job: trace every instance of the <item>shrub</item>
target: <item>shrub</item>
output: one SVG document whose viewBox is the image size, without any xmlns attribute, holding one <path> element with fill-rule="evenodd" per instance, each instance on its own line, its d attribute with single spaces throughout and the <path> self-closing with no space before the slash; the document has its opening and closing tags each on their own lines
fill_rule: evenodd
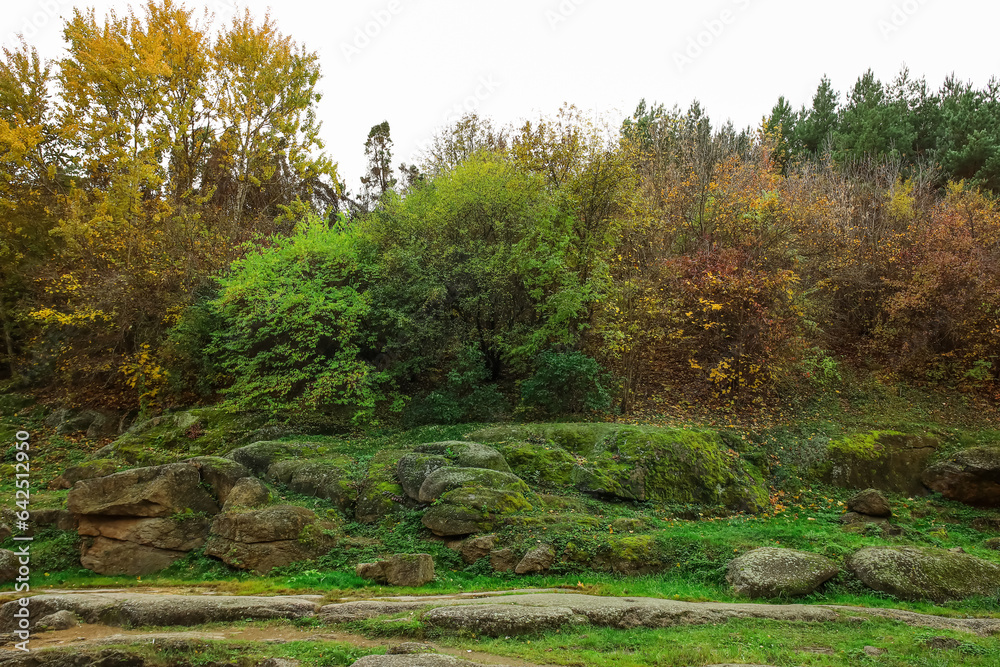
<svg viewBox="0 0 1000 667">
<path fill-rule="evenodd" d="M 233 263 L 231 274 L 221 279 L 221 294 L 212 303 L 224 324 L 211 347 L 233 382 L 224 392 L 235 409 L 262 410 L 273 415 L 306 412 L 347 413 L 355 423 L 371 420 L 377 402 L 387 397 L 382 388 L 386 378 L 360 356 L 375 341 L 366 321 L 371 303 L 365 288 L 365 267 L 361 261 L 363 238 L 341 222 L 329 228 L 324 221 L 312 219 L 302 223 L 292 237 L 277 240 L 272 247 Z"/>
<path fill-rule="evenodd" d="M 474 346 L 468 346 L 462 349 L 443 386 L 431 392 L 411 405 L 407 418 L 412 424 L 451 424 L 464 422 L 493 421 L 509 411 L 509 404 L 496 385 L 489 383 L 490 377 L 484 355 Z"/>
<path fill-rule="evenodd" d="M 551 415 L 568 414 L 607 409 L 611 406 L 610 377 L 593 358 L 578 351 L 560 352 L 550 350 L 539 354 L 537 369 L 534 375 L 522 384 L 521 391 L 522 402 L 525 407 L 537 409 Z"/>
</svg>

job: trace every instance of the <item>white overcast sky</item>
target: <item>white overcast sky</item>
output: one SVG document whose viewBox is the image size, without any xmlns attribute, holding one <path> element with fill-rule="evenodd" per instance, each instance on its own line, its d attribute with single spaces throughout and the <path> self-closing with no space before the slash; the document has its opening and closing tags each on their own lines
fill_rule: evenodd
<svg viewBox="0 0 1000 667">
<path fill-rule="evenodd" d="M 327 154 L 338 163 L 341 176 L 355 192 L 364 166 L 363 144 L 371 126 L 387 119 L 395 144 L 394 164 L 410 160 L 426 139 L 465 109 L 475 109 L 503 124 L 555 112 L 564 101 L 611 117 L 615 123 L 632 112 L 640 98 L 685 107 L 697 97 L 717 124 L 730 118 L 738 128 L 757 124 L 782 94 L 796 107 L 809 103 L 822 74 L 827 74 L 842 95 L 869 66 L 884 81 L 894 78 L 904 63 L 936 89 L 949 72 L 981 86 L 1000 71 L 996 34 L 1000 3 L 959 0 L 714 0 L 699 2 L 636 0 L 368 0 L 313 2 L 305 0 L 188 0 L 186 7 L 213 10 L 219 20 L 229 20 L 238 6 L 261 16 L 269 10 L 280 30 L 319 54 L 322 70 L 320 115 Z M 4 0 L 0 23 L 0 39 L 9 45 L 12 33 L 23 32 L 46 58 L 62 57 L 62 20 L 72 15 L 73 6 L 95 8 L 99 16 L 145 4 L 135 0 Z"/>
</svg>

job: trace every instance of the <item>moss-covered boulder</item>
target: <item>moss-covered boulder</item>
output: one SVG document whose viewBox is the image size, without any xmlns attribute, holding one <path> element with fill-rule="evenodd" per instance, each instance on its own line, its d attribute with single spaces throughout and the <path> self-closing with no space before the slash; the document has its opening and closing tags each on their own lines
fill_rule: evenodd
<svg viewBox="0 0 1000 667">
<path fill-rule="evenodd" d="M 259 441 L 233 450 L 226 454 L 226 458 L 232 459 L 252 471 L 255 475 L 262 476 L 266 475 L 269 468 L 276 462 L 291 459 L 299 460 L 304 459 L 318 458 L 324 454 L 326 450 L 318 443 L 298 441 Z"/>
<path fill-rule="evenodd" d="M 873 431 L 856 434 L 835 440 L 828 445 L 825 477 L 830 483 L 847 488 L 865 489 L 869 488 L 912 495 L 922 495 L 926 493 L 921 477 L 931 458 L 940 445 L 940 440 L 929 436 L 908 434 L 891 431 Z"/>
<path fill-rule="evenodd" d="M 788 549 L 762 547 L 751 551 L 731 561 L 727 569 L 726 578 L 737 595 L 756 598 L 792 597 L 809 594 L 838 573 L 839 569 L 833 561 L 821 555 Z"/>
<path fill-rule="evenodd" d="M 534 487 L 553 489 L 565 489 L 572 485 L 573 471 L 577 466 L 576 458 L 563 448 L 553 444 L 546 445 L 523 442 L 513 442 L 501 446 L 501 450 L 512 471 Z"/>
<path fill-rule="evenodd" d="M 923 473 L 922 480 L 926 486 L 950 499 L 971 505 L 987 507 L 1000 507 L 1000 447 L 981 446 L 962 450 L 931 466 Z"/>
<path fill-rule="evenodd" d="M 266 478 L 270 481 L 284 484 L 293 492 L 328 500 L 345 513 L 351 512 L 358 495 L 357 485 L 350 478 L 350 469 L 355 461 L 348 456 L 335 456 L 329 458 L 308 460 L 288 459 L 277 461 L 268 467 Z"/>
<path fill-rule="evenodd" d="M 468 437 L 479 442 L 501 444 L 516 442 L 527 442 L 535 444 L 553 444 L 569 452 L 583 456 L 590 456 L 605 441 L 619 429 L 619 425 L 602 423 L 560 423 L 556 424 L 536 424 L 492 427 L 468 433 Z"/>
<path fill-rule="evenodd" d="M 417 506 L 417 502 L 406 495 L 398 480 L 396 472 L 400 459 L 409 453 L 406 449 L 381 450 L 370 460 L 365 477 L 360 486 L 355 507 L 355 519 L 363 523 L 377 523 L 387 518 L 401 514 Z"/>
<path fill-rule="evenodd" d="M 437 469 L 452 465 L 452 461 L 443 455 L 415 452 L 403 456 L 397 465 L 397 476 L 405 494 L 413 500 L 418 500 L 420 488 L 428 476 Z"/>
<path fill-rule="evenodd" d="M 454 441 L 443 441 L 418 445 L 414 450 L 418 452 L 445 456 L 456 466 L 461 467 L 491 469 L 501 472 L 511 472 L 509 465 L 502 454 L 495 448 L 476 442 Z"/>
<path fill-rule="evenodd" d="M 425 479 L 418 493 L 418 500 L 422 503 L 431 503 L 447 491 L 463 487 L 480 487 L 501 490 L 506 490 L 526 494 L 530 493 L 528 486 L 516 475 L 490 469 L 478 468 L 454 467 L 450 466 L 436 469 Z"/>
<path fill-rule="evenodd" d="M 505 517 L 519 512 L 530 511 L 534 508 L 521 492 L 489 488 L 465 487 L 449 491 L 440 496 L 437 502 L 425 512 L 421 522 L 438 536 L 468 535 L 474 533 L 491 531 L 502 525 Z"/>
<path fill-rule="evenodd" d="M 1000 591 L 1000 564 L 969 555 L 936 548 L 905 546 L 891 547 L 870 547 L 862 549 L 850 556 L 845 562 L 846 568 L 853 573 L 866 585 L 873 589 L 894 595 L 905 600 L 921 600 L 928 599 L 939 603 L 974 596 L 996 596 Z"/>
<path fill-rule="evenodd" d="M 545 475 L 553 486 L 560 482 L 579 491 L 602 498 L 673 503 L 695 503 L 724 506 L 741 511 L 757 511 L 767 504 L 767 495 L 761 474 L 723 441 L 721 434 L 711 430 L 644 428 L 609 424 L 537 424 L 475 431 L 469 437 L 496 442 L 519 458 L 518 469 L 528 478 Z M 552 461 L 554 473 L 529 471 L 529 465 L 546 465 Z"/>
<path fill-rule="evenodd" d="M 664 562 L 661 549 L 653 535 L 622 535 L 611 537 L 593 554 L 576 543 L 567 547 L 567 560 L 572 560 L 585 567 L 627 575 L 653 574 L 667 569 L 668 564 Z"/>
</svg>

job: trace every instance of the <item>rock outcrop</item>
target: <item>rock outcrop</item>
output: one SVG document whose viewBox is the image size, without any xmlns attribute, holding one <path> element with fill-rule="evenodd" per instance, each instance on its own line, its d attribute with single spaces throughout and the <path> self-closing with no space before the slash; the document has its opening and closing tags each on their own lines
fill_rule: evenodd
<svg viewBox="0 0 1000 667">
<path fill-rule="evenodd" d="M 946 459 L 931 466 L 924 472 L 922 479 L 926 486 L 950 499 L 972 505 L 986 507 L 1000 507 L 1000 447 L 973 447 L 956 453 Z"/>
<path fill-rule="evenodd" d="M 537 481 L 550 488 L 569 488 L 602 498 L 627 500 L 718 505 L 741 511 L 757 511 L 767 504 L 767 496 L 762 476 L 714 431 L 689 429 L 644 428 L 603 424 L 546 424 L 483 430 L 469 435 L 485 442 L 503 442 L 503 449 L 513 457 L 516 472 L 533 482 Z"/>
<path fill-rule="evenodd" d="M 874 489 L 901 493 L 909 495 L 923 495 L 927 492 L 921 479 L 928 462 L 940 445 L 940 441 L 933 437 L 885 431 L 874 431 L 854 435 L 834 441 L 828 446 L 829 470 L 827 477 L 830 482 L 839 486 L 858 489 Z"/>
<path fill-rule="evenodd" d="M 70 492 L 67 498 L 67 506 L 73 514 L 145 517 L 166 517 L 187 511 L 215 514 L 219 511 L 219 504 L 201 485 L 201 476 L 197 467 L 189 464 L 179 463 L 123 471 L 109 476 L 79 482 Z"/>
<path fill-rule="evenodd" d="M 219 502 L 205 487 L 215 492 L 225 487 L 219 474 L 209 472 L 218 469 L 208 462 L 181 463 L 128 470 L 97 478 L 78 481 L 67 496 L 68 509 L 76 516 L 82 541 L 81 565 L 101 574 L 143 575 L 163 569 L 190 551 L 204 545 L 212 516 L 219 511 Z"/>
<path fill-rule="evenodd" d="M 330 518 L 322 519 L 313 511 L 303 507 L 288 505 L 276 505 L 259 509 L 227 511 L 217 516 L 212 524 L 205 550 L 205 554 L 219 558 L 231 566 L 264 574 L 272 569 L 297 561 L 314 559 L 328 552 L 333 545 L 335 539 L 326 533 L 335 530 L 340 526 Z"/>
</svg>

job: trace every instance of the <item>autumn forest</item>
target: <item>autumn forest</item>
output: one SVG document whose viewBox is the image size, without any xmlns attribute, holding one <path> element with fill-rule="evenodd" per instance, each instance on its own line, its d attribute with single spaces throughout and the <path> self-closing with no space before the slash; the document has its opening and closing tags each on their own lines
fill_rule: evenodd
<svg viewBox="0 0 1000 667">
<path fill-rule="evenodd" d="M 471 113 L 439 132 L 417 165 L 396 164 L 389 123 L 378 117 L 362 146 L 369 168 L 359 184 L 343 182 L 318 137 L 319 58 L 267 19 L 244 14 L 217 26 L 171 0 L 154 0 L 129 17 L 77 11 L 64 27 L 65 57 L 49 61 L 29 44 L 4 50 L 0 70 L 0 377 L 69 403 L 153 414 L 176 406 L 218 402 L 284 419 L 306 415 L 342 424 L 487 422 L 507 416 L 650 412 L 679 402 L 745 412 L 834 392 L 849 374 L 875 375 L 887 383 L 954 390 L 984 402 L 1000 401 L 1000 84 L 977 88 L 958 77 L 932 83 L 903 70 L 893 81 L 881 81 L 869 70 L 842 92 L 823 76 L 812 100 L 778 101 L 755 128 L 713 122 L 698 102 L 682 107 L 642 101 L 619 127 L 568 103 L 551 115 L 505 126 Z"/>
</svg>

